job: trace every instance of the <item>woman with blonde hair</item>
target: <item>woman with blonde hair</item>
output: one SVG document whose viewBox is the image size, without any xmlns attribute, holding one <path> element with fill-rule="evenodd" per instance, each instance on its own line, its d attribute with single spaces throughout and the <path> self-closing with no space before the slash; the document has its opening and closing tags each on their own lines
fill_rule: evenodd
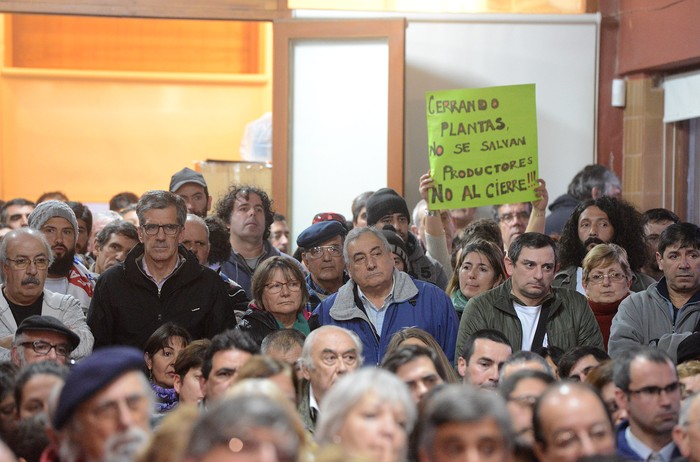
<svg viewBox="0 0 700 462">
<path fill-rule="evenodd" d="M 622 247 L 612 244 L 598 244 L 589 251 L 583 261 L 582 283 L 590 306 L 600 327 L 606 349 L 610 335 L 610 329 L 613 318 L 617 312 L 620 304 L 629 294 L 633 278 L 633 274 L 629 265 L 626 251 Z"/>
</svg>

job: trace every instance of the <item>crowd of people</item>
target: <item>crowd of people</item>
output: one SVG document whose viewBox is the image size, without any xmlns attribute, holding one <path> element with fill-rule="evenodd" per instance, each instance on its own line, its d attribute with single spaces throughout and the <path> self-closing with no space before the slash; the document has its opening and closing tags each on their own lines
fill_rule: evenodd
<svg viewBox="0 0 700 462">
<path fill-rule="evenodd" d="M 204 176 L 186 167 L 175 173 L 167 190 L 116 194 L 107 213 L 97 213 L 55 191 L 36 200 L 10 198 L 0 207 L 0 439 L 0 461 L 54 462 L 139 461 L 377 461 L 381 462 L 634 460 L 647 462 L 700 461 L 700 234 L 700 228 L 659 207 L 643 213 L 621 198 L 622 186 L 613 171 L 593 164 L 575 175 L 566 194 L 550 203 L 545 181 L 539 180 L 533 202 L 493 205 L 493 218 L 474 219 L 475 209 L 431 210 L 427 198 L 435 183 L 428 172 L 419 179 L 420 201 L 411 211 L 405 199 L 390 187 L 362 193 L 352 203 L 352 221 L 335 212 L 320 212 L 297 237 L 294 254 L 286 218 L 276 213 L 268 193 L 255 186 L 232 185 L 214 208 Z"/>
</svg>

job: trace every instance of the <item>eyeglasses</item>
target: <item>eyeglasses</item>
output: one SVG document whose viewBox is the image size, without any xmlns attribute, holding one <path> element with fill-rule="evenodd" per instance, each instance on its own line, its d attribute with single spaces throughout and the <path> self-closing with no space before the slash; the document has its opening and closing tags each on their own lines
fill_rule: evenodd
<svg viewBox="0 0 700 462">
<path fill-rule="evenodd" d="M 627 277 L 624 273 L 614 272 L 614 271 L 607 274 L 600 273 L 592 274 L 588 276 L 588 281 L 593 284 L 602 284 L 606 276 L 610 282 L 620 282 L 627 279 Z"/>
<path fill-rule="evenodd" d="M 667 394 L 672 394 L 678 392 L 680 389 L 680 382 L 674 382 L 664 387 L 652 386 L 643 387 L 636 390 L 628 389 L 626 393 L 633 394 L 638 394 L 642 398 L 646 399 L 657 398 L 664 392 Z"/>
<path fill-rule="evenodd" d="M 154 236 L 158 234 L 160 229 L 162 228 L 165 235 L 176 235 L 181 227 L 179 224 L 166 224 L 162 225 L 154 224 L 146 224 L 141 226 L 146 234 L 150 236 Z"/>
<path fill-rule="evenodd" d="M 40 341 L 28 342 L 24 342 L 19 345 L 26 347 L 30 345 L 35 353 L 43 356 L 48 355 L 51 349 L 54 349 L 57 356 L 65 357 L 69 356 L 70 352 L 72 351 L 70 345 L 66 344 L 58 344 L 54 345 L 44 341 Z"/>
<path fill-rule="evenodd" d="M 538 397 L 530 395 L 526 395 L 524 396 L 512 397 L 508 397 L 507 401 L 514 402 L 520 406 L 524 408 L 534 408 L 537 401 Z"/>
<path fill-rule="evenodd" d="M 529 218 L 530 214 L 531 213 L 527 212 L 522 211 L 524 212 L 507 213 L 500 216 L 499 217 L 499 221 L 504 223 L 512 221 L 515 219 L 520 221 L 521 220 L 525 220 Z"/>
<path fill-rule="evenodd" d="M 322 257 L 325 249 L 331 257 L 337 257 L 342 256 L 342 247 L 335 245 L 330 245 L 328 246 L 319 246 L 308 249 L 305 253 L 312 259 L 317 259 Z"/>
<path fill-rule="evenodd" d="M 28 268 L 32 262 L 38 270 L 43 270 L 49 267 L 49 259 L 45 257 L 36 257 L 33 261 L 27 258 L 19 257 L 21 258 L 14 259 L 6 258 L 6 260 L 12 262 L 12 266 L 17 270 L 24 270 Z"/>
<path fill-rule="evenodd" d="M 344 225 L 345 225 L 346 221 L 345 217 L 343 215 L 336 213 L 318 213 L 313 219 L 312 225 L 319 222 L 332 221 L 337 221 Z"/>
<path fill-rule="evenodd" d="M 277 283 L 266 284 L 265 287 L 271 294 L 275 294 L 281 292 L 283 286 L 285 286 L 291 291 L 296 292 L 301 289 L 301 283 L 297 281 L 293 281 L 284 283 L 275 282 Z"/>
</svg>

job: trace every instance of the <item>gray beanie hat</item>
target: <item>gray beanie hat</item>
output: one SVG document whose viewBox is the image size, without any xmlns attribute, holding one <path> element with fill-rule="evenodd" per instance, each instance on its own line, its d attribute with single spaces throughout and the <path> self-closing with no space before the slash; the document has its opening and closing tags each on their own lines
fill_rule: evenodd
<svg viewBox="0 0 700 462">
<path fill-rule="evenodd" d="M 54 217 L 60 217 L 65 219 L 70 222 L 74 229 L 75 240 L 74 245 L 77 241 L 78 235 L 78 225 L 76 217 L 73 211 L 66 203 L 55 200 L 48 200 L 37 205 L 28 218 L 28 227 L 38 230 L 41 230 L 42 226 L 50 219 Z"/>
</svg>

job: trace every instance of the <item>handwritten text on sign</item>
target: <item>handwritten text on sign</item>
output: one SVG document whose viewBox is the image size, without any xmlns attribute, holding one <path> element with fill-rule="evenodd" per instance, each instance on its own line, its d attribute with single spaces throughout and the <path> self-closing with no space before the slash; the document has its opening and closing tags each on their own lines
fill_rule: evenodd
<svg viewBox="0 0 700 462">
<path fill-rule="evenodd" d="M 528 202 L 535 199 L 533 188 L 537 186 L 538 170 L 536 109 L 534 84 L 475 89 L 453 90 L 430 92 L 426 93 L 430 168 L 436 186 L 429 195 L 430 209 L 447 209 L 507 203 Z"/>
</svg>

